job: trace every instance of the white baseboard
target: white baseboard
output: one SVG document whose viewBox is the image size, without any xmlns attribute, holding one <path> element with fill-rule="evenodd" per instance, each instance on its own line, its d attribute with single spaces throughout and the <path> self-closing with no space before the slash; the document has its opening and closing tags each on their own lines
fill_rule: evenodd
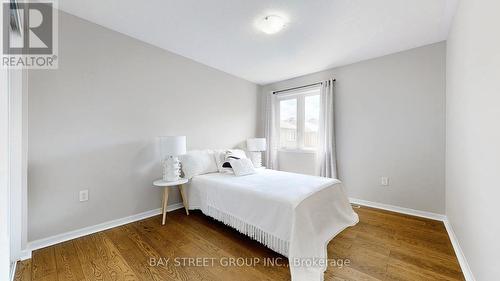
<svg viewBox="0 0 500 281">
<path fill-rule="evenodd" d="M 353 204 L 361 205 L 395 212 L 420 217 L 426 218 L 434 220 L 443 221 L 446 217 L 445 215 L 441 214 L 424 211 L 418 210 L 402 207 L 391 205 L 375 202 L 359 199 L 353 198 L 349 198 L 349 201 Z"/>
<path fill-rule="evenodd" d="M 466 280 L 467 281 L 476 281 L 471 271 L 465 256 L 461 248 L 458 240 L 448 219 L 446 215 L 423 211 L 391 205 L 375 202 L 353 198 L 349 198 L 349 201 L 353 204 L 371 207 L 415 216 L 420 217 L 441 221 L 443 222 L 447 231 L 449 237 L 453 246 L 454 251 L 457 258 L 462 271 Z"/>
<path fill-rule="evenodd" d="M 149 211 L 95 225 L 72 231 L 33 241 L 28 243 L 28 250 L 24 250 L 20 260 L 30 259 L 32 251 L 53 245 L 73 239 L 115 227 L 148 218 L 157 215 L 161 213 L 161 209 L 155 209 Z M 442 221 L 445 226 L 451 241 L 462 271 L 467 281 L 476 281 L 469 267 L 468 263 L 450 223 L 445 215 L 429 212 L 417 210 L 386 204 L 364 200 L 353 198 L 349 198 L 350 202 L 354 204 L 376 208 L 425 218 Z M 171 204 L 167 209 L 168 212 L 179 209 L 183 207 L 182 203 Z M 15 274 L 15 265 L 14 272 Z"/>
<path fill-rule="evenodd" d="M 29 259 L 31 256 L 31 252 L 35 250 L 43 248 L 80 237 L 95 233 L 126 224 L 144 219 L 161 214 L 161 208 L 156 209 L 137 214 L 122 218 L 87 227 L 75 230 L 45 238 L 29 242 L 28 245 Z M 167 210 L 168 212 L 179 209 L 184 207 L 181 202 L 168 206 Z M 28 255 L 26 253 L 26 258 Z"/>
<path fill-rule="evenodd" d="M 475 281 L 475 279 L 470 268 L 465 256 L 462 250 L 458 240 L 450 223 L 447 217 L 446 217 L 444 221 L 443 221 L 451 241 L 457 258 L 458 260 L 466 281 Z"/>
</svg>

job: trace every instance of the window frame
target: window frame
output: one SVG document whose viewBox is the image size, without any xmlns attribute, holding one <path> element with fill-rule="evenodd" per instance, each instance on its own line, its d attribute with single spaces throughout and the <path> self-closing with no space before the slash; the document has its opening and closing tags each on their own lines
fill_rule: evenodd
<svg viewBox="0 0 500 281">
<path fill-rule="evenodd" d="M 297 126 L 296 148 L 291 148 L 281 147 L 281 139 L 278 140 L 278 151 L 286 152 L 309 153 L 316 153 L 317 148 L 309 148 L 304 146 L 305 140 L 305 101 L 306 97 L 311 96 L 319 96 L 321 104 L 321 94 L 320 89 L 322 88 L 318 85 L 319 86 L 314 86 L 297 89 L 284 92 L 277 94 L 276 101 L 276 106 L 275 110 L 276 118 L 276 127 L 279 133 L 281 126 L 281 117 L 280 113 L 281 107 L 281 101 L 293 99 L 297 99 L 297 113 L 296 111 L 297 119 Z M 278 138 L 281 138 L 281 134 L 277 133 Z M 322 118 L 319 115 L 318 118 Z"/>
</svg>

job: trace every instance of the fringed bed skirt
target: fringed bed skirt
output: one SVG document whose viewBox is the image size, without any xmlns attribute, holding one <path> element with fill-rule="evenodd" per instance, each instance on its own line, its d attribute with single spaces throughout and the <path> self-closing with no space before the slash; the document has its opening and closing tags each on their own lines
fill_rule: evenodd
<svg viewBox="0 0 500 281">
<path fill-rule="evenodd" d="M 205 214 L 235 229 L 241 233 L 257 241 L 266 246 L 272 250 L 283 255 L 283 256 L 288 257 L 289 241 L 283 240 L 273 235 L 268 233 L 257 227 L 249 224 L 229 214 L 223 212 L 211 206 L 207 206 L 206 210 L 202 210 Z"/>
</svg>

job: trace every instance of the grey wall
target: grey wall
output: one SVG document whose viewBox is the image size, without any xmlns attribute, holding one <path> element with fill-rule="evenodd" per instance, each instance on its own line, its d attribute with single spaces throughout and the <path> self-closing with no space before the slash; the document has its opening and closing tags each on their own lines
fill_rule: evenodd
<svg viewBox="0 0 500 281">
<path fill-rule="evenodd" d="M 61 12 L 59 20 L 59 69 L 52 71 L 29 71 L 29 241 L 154 209 L 160 207 L 160 190 L 152 187 L 152 181 L 161 175 L 155 138 L 160 135 L 187 135 L 188 148 L 227 148 L 236 146 L 247 138 L 255 136 L 257 119 L 257 85 L 181 57 Z M 90 201 L 82 203 L 78 202 L 78 192 L 83 189 L 89 189 Z M 173 196 L 170 203 L 178 201 L 178 196 Z"/>
<path fill-rule="evenodd" d="M 500 213 L 500 186 L 499 182 L 500 170 L 500 40 L 499 33 L 500 19 L 498 15 L 500 8 L 500 1 L 474 0 L 476 1 L 460 1 L 448 42 L 447 63 L 447 88 L 446 181 L 446 213 L 477 281 L 498 280 L 500 273 L 500 244 L 498 239 L 500 235 L 500 221 L 498 217 Z"/>
<path fill-rule="evenodd" d="M 336 78 L 336 124 L 339 174 L 344 183 L 350 197 L 443 214 L 445 207 L 444 173 L 445 143 L 445 54 L 446 46 L 443 42 L 395 54 L 268 85 L 261 87 L 262 93 L 312 83 L 331 78 Z M 288 163 L 285 169 L 301 170 L 305 173 L 310 173 L 313 161 L 305 161 L 303 156 L 286 155 L 289 162 L 296 158 L 295 164 Z M 390 176 L 390 187 L 380 186 L 380 176 Z M 263 127 L 261 119 L 260 136 Z"/>
</svg>

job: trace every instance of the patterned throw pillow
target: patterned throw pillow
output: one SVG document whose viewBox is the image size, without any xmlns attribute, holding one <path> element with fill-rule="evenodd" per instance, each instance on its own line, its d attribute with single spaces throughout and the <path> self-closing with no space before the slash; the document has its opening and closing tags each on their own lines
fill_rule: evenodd
<svg viewBox="0 0 500 281">
<path fill-rule="evenodd" d="M 222 165 L 223 168 L 232 168 L 231 163 L 228 161 L 231 159 L 235 159 L 237 160 L 241 158 L 235 156 L 233 152 L 229 151 L 226 151 L 225 157 L 224 161 Z"/>
<path fill-rule="evenodd" d="M 218 171 L 221 173 L 232 173 L 233 171 L 231 165 L 228 160 L 231 159 L 238 159 L 247 158 L 245 153 L 243 150 L 237 149 L 228 149 L 226 150 L 216 150 L 215 153 L 215 157 L 217 165 Z"/>
</svg>

